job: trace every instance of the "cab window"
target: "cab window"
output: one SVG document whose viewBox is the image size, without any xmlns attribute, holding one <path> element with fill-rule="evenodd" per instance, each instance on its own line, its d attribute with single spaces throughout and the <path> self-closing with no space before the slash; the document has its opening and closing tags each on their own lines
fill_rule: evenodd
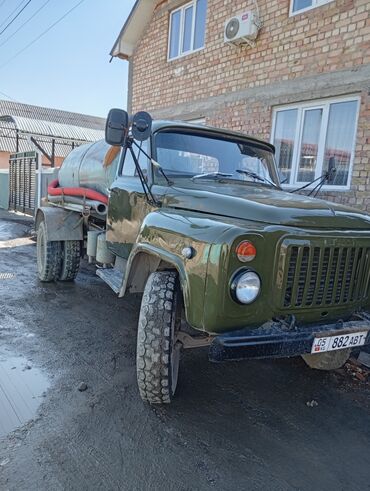
<svg viewBox="0 0 370 491">
<path fill-rule="evenodd" d="M 126 148 L 125 152 L 126 152 L 121 174 L 124 176 L 132 177 L 137 176 L 137 173 L 134 161 L 130 150 Z M 139 164 L 141 168 L 144 175 L 146 175 L 148 171 L 148 159 L 143 152 L 139 153 L 139 149 L 134 145 L 132 146 L 135 155 L 138 156 Z M 141 145 L 142 150 L 148 153 L 148 140 L 142 142 L 136 142 L 140 147 Z"/>
</svg>

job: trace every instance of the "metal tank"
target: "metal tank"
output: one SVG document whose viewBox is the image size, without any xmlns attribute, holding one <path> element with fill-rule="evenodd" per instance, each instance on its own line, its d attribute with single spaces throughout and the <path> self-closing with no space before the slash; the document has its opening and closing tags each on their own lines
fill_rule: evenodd
<svg viewBox="0 0 370 491">
<path fill-rule="evenodd" d="M 108 195 L 108 191 L 115 177 L 119 160 L 119 153 L 114 159 L 110 165 L 104 167 L 104 159 L 110 147 L 103 139 L 96 142 L 83 145 L 73 150 L 65 159 L 59 171 L 58 178 L 60 187 L 83 187 L 95 190 L 103 194 Z"/>
</svg>

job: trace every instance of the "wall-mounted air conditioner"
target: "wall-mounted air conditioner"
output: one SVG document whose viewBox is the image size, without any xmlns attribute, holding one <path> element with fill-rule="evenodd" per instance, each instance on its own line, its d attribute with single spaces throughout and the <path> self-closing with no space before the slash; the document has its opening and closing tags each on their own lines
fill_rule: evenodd
<svg viewBox="0 0 370 491">
<path fill-rule="evenodd" d="M 224 39 L 225 43 L 231 43 L 236 45 L 245 44 L 252 46 L 254 46 L 261 24 L 260 20 L 257 14 L 251 11 L 248 11 L 227 20 L 224 29 Z"/>
</svg>

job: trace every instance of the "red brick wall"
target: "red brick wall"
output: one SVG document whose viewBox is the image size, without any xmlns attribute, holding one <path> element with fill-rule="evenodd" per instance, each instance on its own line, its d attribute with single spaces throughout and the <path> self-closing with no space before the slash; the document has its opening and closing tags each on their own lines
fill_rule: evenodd
<svg viewBox="0 0 370 491">
<path fill-rule="evenodd" d="M 338 0 L 295 16 L 289 17 L 289 0 L 259 0 L 260 15 L 264 25 L 255 48 L 237 47 L 223 44 L 224 21 L 235 14 L 253 8 L 253 2 L 244 0 L 208 0 L 208 10 L 205 48 L 199 52 L 168 62 L 167 57 L 167 48 L 169 17 L 169 7 L 175 2 L 169 0 L 160 3 L 151 22 L 134 55 L 133 86 L 133 109 L 140 109 L 144 106 L 148 110 L 226 93 L 242 89 L 267 85 L 271 83 L 370 63 L 370 33 L 369 0 Z"/>
<path fill-rule="evenodd" d="M 152 20 L 140 42 L 133 57 L 132 94 L 133 111 L 144 109 L 153 112 L 155 116 L 182 119 L 205 117 L 208 124 L 238 130 L 269 140 L 271 135 L 273 107 L 277 105 L 346 94 L 362 94 L 353 175 L 350 192 L 327 193 L 327 197 L 336 201 L 358 206 L 370 212 L 370 96 L 370 78 L 356 79 L 360 71 L 370 66 L 370 0 L 335 0 L 327 4 L 289 18 L 289 0 L 258 0 L 263 25 L 255 48 L 237 47 L 223 44 L 223 32 L 225 20 L 234 15 L 253 8 L 252 0 L 208 0 L 208 7 L 205 49 L 172 61 L 167 61 L 167 50 L 169 15 L 172 8 L 182 4 L 177 0 L 165 0 L 159 3 Z M 331 78 L 336 71 L 338 75 L 335 79 Z"/>
</svg>

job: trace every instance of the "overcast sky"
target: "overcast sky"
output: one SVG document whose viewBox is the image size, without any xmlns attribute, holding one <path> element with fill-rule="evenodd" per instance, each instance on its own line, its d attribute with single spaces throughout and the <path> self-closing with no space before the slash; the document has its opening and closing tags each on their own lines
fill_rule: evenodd
<svg viewBox="0 0 370 491">
<path fill-rule="evenodd" d="M 101 116 L 105 116 L 111 107 L 125 107 L 127 90 L 127 62 L 115 58 L 110 64 L 109 53 L 119 32 L 133 5 L 135 0 L 85 0 L 68 16 L 24 52 L 13 58 L 22 49 L 79 2 L 79 0 L 50 0 L 40 12 L 25 26 L 21 27 L 47 0 L 32 0 L 18 17 L 0 36 L 0 99 L 6 99 L 2 92 L 21 102 Z M 0 33 L 21 8 L 27 4 L 28 0 L 0 0 Z M 18 9 L 5 23 L 6 17 L 19 5 Z M 19 32 L 6 41 L 19 28 Z"/>
</svg>

